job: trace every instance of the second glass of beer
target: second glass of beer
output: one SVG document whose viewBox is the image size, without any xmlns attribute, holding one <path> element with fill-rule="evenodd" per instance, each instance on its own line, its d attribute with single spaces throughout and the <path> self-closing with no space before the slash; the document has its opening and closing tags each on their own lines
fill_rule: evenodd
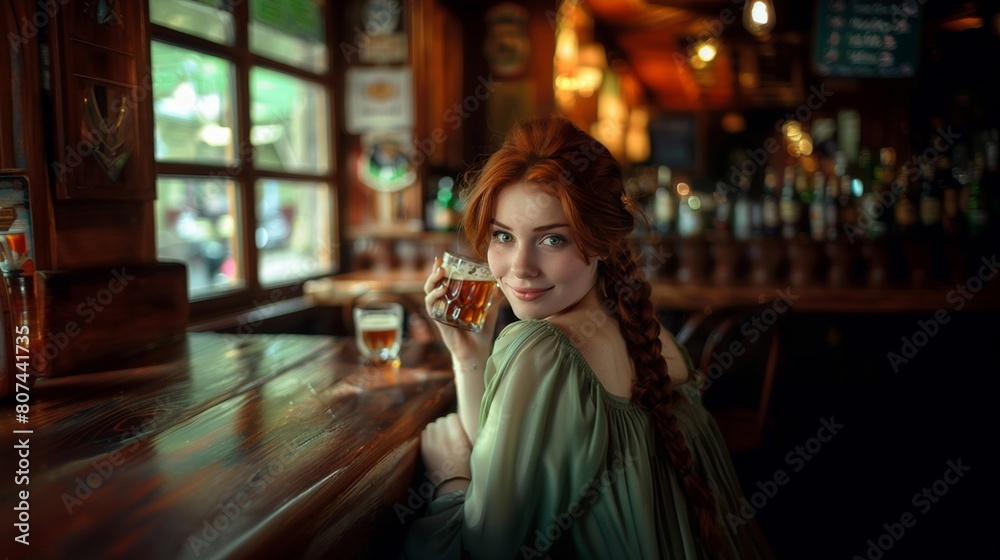
<svg viewBox="0 0 1000 560">
<path fill-rule="evenodd" d="M 399 352 L 402 340 L 403 308 L 399 303 L 386 302 L 384 303 L 373 303 L 360 307 L 355 307 L 353 311 L 357 346 L 362 355 L 372 364 L 395 364 L 399 358 Z"/>
<path fill-rule="evenodd" d="M 482 329 L 486 315 L 492 303 L 492 297 L 497 284 L 487 264 L 456 254 L 445 252 L 442 261 L 442 268 L 445 273 L 444 281 L 447 287 L 444 296 L 433 304 L 430 314 L 432 318 L 442 323 L 478 333 Z"/>
</svg>

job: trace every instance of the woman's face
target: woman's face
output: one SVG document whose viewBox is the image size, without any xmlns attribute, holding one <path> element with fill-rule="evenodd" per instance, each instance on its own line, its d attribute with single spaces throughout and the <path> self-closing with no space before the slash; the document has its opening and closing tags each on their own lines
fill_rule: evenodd
<svg viewBox="0 0 1000 560">
<path fill-rule="evenodd" d="M 596 284 L 598 260 L 592 257 L 589 264 L 584 260 L 559 199 L 541 190 L 536 184 L 518 183 L 504 188 L 499 195 L 492 223 L 493 232 L 488 250 L 488 263 L 516 316 L 522 319 L 546 319 L 560 314 L 575 306 Z"/>
</svg>

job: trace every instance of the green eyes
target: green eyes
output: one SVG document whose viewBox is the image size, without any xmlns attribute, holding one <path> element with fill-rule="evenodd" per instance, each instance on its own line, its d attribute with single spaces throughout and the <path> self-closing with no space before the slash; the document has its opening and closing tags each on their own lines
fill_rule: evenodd
<svg viewBox="0 0 1000 560">
<path fill-rule="evenodd" d="M 509 233 L 499 230 L 492 233 L 492 239 L 497 242 L 502 243 L 506 243 L 510 241 L 512 237 Z"/>
<path fill-rule="evenodd" d="M 550 234 L 542 238 L 540 242 L 542 244 L 549 247 L 556 247 L 561 246 L 567 243 L 566 238 L 560 235 L 554 234 Z M 513 236 L 508 232 L 500 230 L 495 230 L 491 236 L 494 242 L 499 243 L 509 243 L 513 240 Z"/>
</svg>

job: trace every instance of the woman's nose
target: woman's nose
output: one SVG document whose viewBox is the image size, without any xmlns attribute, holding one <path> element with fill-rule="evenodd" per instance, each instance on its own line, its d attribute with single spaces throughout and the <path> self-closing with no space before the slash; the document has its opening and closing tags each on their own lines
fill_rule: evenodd
<svg viewBox="0 0 1000 560">
<path fill-rule="evenodd" d="M 535 257 L 530 248 L 521 247 L 516 250 L 512 263 L 511 271 L 517 278 L 530 278 L 538 275 L 538 269 Z"/>
</svg>

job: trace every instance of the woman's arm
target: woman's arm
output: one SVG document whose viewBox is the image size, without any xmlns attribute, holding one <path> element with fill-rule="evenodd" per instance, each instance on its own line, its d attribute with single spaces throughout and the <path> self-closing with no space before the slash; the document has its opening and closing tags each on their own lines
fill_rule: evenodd
<svg viewBox="0 0 1000 560">
<path fill-rule="evenodd" d="M 475 443 L 479 428 L 478 424 L 482 400 L 485 388 L 484 377 L 484 366 L 487 358 L 484 356 L 479 359 L 464 364 L 453 360 L 453 368 L 455 375 L 458 414 L 461 424 L 470 443 Z"/>
<path fill-rule="evenodd" d="M 606 458 L 607 438 L 606 423 L 598 419 L 603 412 L 596 400 L 586 398 L 588 378 L 579 374 L 575 353 L 567 352 L 550 330 L 539 328 L 540 321 L 522 322 L 498 341 L 495 354 L 496 370 L 491 369 L 483 400 L 483 419 L 478 441 L 468 455 L 462 455 L 460 431 L 455 414 L 435 422 L 422 433 L 421 448 L 424 465 L 432 481 L 439 486 L 425 516 L 415 520 L 405 547 L 411 557 L 499 559 L 521 558 L 521 546 L 534 540 L 534 530 L 544 530 L 560 516 L 589 505 L 587 490 Z M 471 481 L 445 479 L 465 473 L 459 469 L 467 466 Z"/>
<path fill-rule="evenodd" d="M 441 335 L 442 340 L 451 354 L 456 386 L 458 414 L 469 441 L 474 444 L 478 434 L 481 403 L 484 391 L 484 375 L 486 362 L 492 352 L 493 336 L 495 331 L 499 309 L 499 303 L 504 299 L 500 290 L 495 290 L 492 304 L 481 331 L 475 333 L 433 321 Z M 445 273 L 441 266 L 440 258 L 435 258 L 433 271 L 425 282 L 425 307 L 429 312 L 435 302 L 444 296 L 446 287 L 444 283 Z"/>
</svg>

